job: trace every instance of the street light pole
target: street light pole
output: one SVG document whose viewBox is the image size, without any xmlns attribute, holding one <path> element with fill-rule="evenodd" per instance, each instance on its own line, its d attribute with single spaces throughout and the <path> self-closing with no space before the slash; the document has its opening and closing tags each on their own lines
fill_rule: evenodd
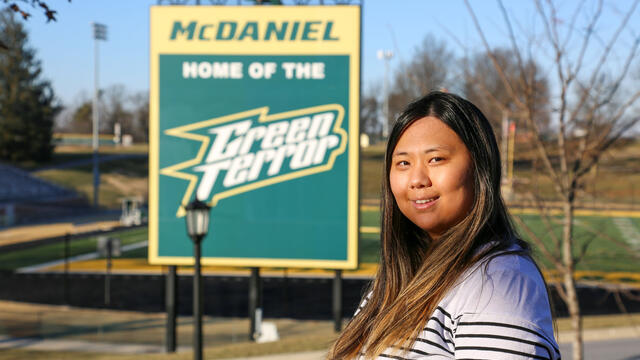
<svg viewBox="0 0 640 360">
<path fill-rule="evenodd" d="M 194 269 L 193 300 L 194 314 L 194 327 L 195 325 L 194 334 L 194 359 L 198 360 L 202 359 L 202 313 L 202 305 L 203 301 L 202 294 L 201 263 L 201 246 L 202 236 L 195 236 L 193 240 L 194 244 L 194 258 L 195 262 Z"/>
<path fill-rule="evenodd" d="M 194 269 L 193 292 L 194 337 L 193 341 L 194 351 L 194 360 L 202 360 L 202 307 L 203 301 L 202 290 L 201 267 L 200 261 L 201 259 L 201 243 L 208 231 L 209 223 L 210 207 L 205 203 L 196 199 L 187 205 L 186 210 L 186 214 L 187 232 L 194 245 Z"/>
<path fill-rule="evenodd" d="M 383 94 L 384 98 L 383 107 L 383 112 L 382 133 L 383 139 L 387 140 L 389 133 L 389 83 L 388 79 L 389 67 L 389 62 L 393 56 L 393 52 L 389 50 L 378 50 L 378 54 L 377 52 L 378 59 L 384 60 L 385 69 L 384 76 L 384 83 Z"/>
<path fill-rule="evenodd" d="M 502 149 L 501 154 L 502 185 L 507 185 L 508 163 L 509 136 L 509 116 L 507 111 L 503 110 L 502 114 L 501 129 L 502 129 L 501 134 Z"/>
<path fill-rule="evenodd" d="M 94 86 L 93 107 L 92 111 L 93 115 L 93 120 L 92 124 L 93 132 L 92 137 L 93 159 L 93 184 L 94 190 L 93 203 L 95 208 L 97 208 L 99 204 L 98 200 L 100 179 L 98 159 L 98 151 L 99 143 L 98 139 L 99 123 L 98 96 L 99 98 L 99 83 L 98 68 L 99 60 L 98 41 L 101 40 L 106 41 L 106 25 L 92 22 L 94 42 Z"/>
</svg>

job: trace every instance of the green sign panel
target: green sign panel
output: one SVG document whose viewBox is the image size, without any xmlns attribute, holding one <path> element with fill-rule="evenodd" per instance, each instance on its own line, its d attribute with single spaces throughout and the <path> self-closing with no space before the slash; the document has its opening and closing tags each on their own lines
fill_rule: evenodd
<svg viewBox="0 0 640 360">
<path fill-rule="evenodd" d="M 186 234 L 184 206 L 196 197 L 212 206 L 209 232 L 202 245 L 203 264 L 212 265 L 351 268 L 357 267 L 358 210 L 358 113 L 360 8 L 351 6 L 210 7 L 153 7 L 151 11 L 151 81 L 149 262 L 157 264 L 189 264 L 193 262 L 193 247 Z"/>
</svg>

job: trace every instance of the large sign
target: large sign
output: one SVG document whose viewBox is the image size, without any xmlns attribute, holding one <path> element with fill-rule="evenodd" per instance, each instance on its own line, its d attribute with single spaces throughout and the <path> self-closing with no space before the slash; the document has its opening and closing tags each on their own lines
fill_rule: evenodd
<svg viewBox="0 0 640 360">
<path fill-rule="evenodd" d="M 358 211 L 358 146 L 360 38 L 360 8 L 356 6 L 161 6 L 151 8 L 150 90 L 149 262 L 156 264 L 193 264 L 193 245 L 186 235 L 184 206 L 196 197 L 212 206 L 209 232 L 202 244 L 202 263 L 210 265 L 346 268 L 357 267 Z"/>
</svg>

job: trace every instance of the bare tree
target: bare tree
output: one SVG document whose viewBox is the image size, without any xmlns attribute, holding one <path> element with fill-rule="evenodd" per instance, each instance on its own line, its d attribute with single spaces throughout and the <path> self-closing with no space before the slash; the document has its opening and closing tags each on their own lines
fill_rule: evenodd
<svg viewBox="0 0 640 360">
<path fill-rule="evenodd" d="M 52 21 L 56 21 L 56 15 L 57 11 L 49 7 L 45 1 L 37 0 L 1 0 L 4 4 L 8 4 L 8 8 L 21 16 L 26 21 L 31 15 L 31 13 L 25 9 L 25 5 L 28 9 L 30 7 L 35 9 L 39 8 L 47 18 L 47 22 Z M 22 5 L 18 5 L 19 2 Z"/>
<path fill-rule="evenodd" d="M 104 112 L 101 112 L 100 119 L 100 128 L 107 133 L 113 133 L 115 124 L 118 123 L 122 128 L 123 133 L 130 133 L 132 129 L 132 115 L 129 109 L 129 102 L 130 98 L 127 90 L 123 84 L 115 84 L 106 88 L 101 96 L 101 99 L 105 107 Z"/>
<path fill-rule="evenodd" d="M 391 89 L 389 96 L 389 119 L 390 123 L 395 117 L 405 107 L 407 103 L 423 95 L 432 90 L 438 90 L 448 87 L 451 75 L 451 64 L 455 62 L 455 56 L 448 50 L 445 42 L 437 40 L 431 35 L 427 35 L 423 40 L 422 44 L 418 47 L 408 63 L 401 63 L 393 79 Z"/>
<path fill-rule="evenodd" d="M 561 13 L 552 1 L 533 0 L 537 22 L 542 30 L 540 34 L 526 33 L 530 28 L 518 23 L 511 12 L 498 0 L 509 43 L 518 68 L 519 76 L 511 77 L 487 40 L 484 30 L 468 0 L 464 0 L 488 57 L 506 90 L 508 104 L 495 98 L 496 106 L 512 106 L 511 115 L 521 120 L 532 134 L 533 145 L 544 172 L 552 181 L 554 191 L 561 204 L 562 219 L 559 237 L 552 230 L 553 224 L 546 222 L 552 241 L 550 245 L 544 242 L 522 221 L 518 221 L 530 236 L 562 280 L 555 287 L 568 309 L 573 329 L 573 359 L 583 359 L 582 319 L 576 288 L 574 273 L 577 264 L 583 259 L 589 242 L 576 242 L 574 227 L 574 213 L 580 190 L 591 179 L 586 175 L 597 165 L 603 154 L 640 120 L 631 110 L 640 97 L 640 90 L 633 90 L 628 81 L 632 65 L 638 58 L 640 35 L 632 29 L 632 19 L 638 17 L 638 0 L 626 3 L 627 9 L 605 8 L 603 1 L 578 3 L 569 15 Z M 546 54 L 549 65 L 547 70 L 553 87 L 550 92 L 552 141 L 546 141 L 536 117 L 535 106 L 535 83 L 526 70 L 527 64 L 532 60 L 533 54 Z M 605 33 L 601 24 L 604 10 L 619 18 L 611 33 Z M 548 214 L 547 203 L 536 201 L 542 214 Z M 523 49 L 523 39 L 528 40 L 529 49 Z M 533 46 L 539 47 L 531 52 Z"/>
<path fill-rule="evenodd" d="M 381 91 L 379 84 L 374 84 L 367 88 L 362 95 L 360 103 L 360 131 L 368 135 L 372 139 L 380 140 L 382 138 L 381 109 L 381 104 L 383 100 L 379 98 Z"/>
<path fill-rule="evenodd" d="M 115 123 L 120 124 L 122 133 L 133 135 L 134 139 L 140 141 L 146 141 L 148 130 L 148 91 L 142 91 L 135 93 L 130 93 L 123 84 L 114 84 L 99 92 L 99 118 L 100 134 L 113 134 Z M 61 131 L 71 133 L 90 133 L 93 127 L 92 123 L 93 115 L 92 111 L 93 105 L 91 100 L 86 93 L 82 92 L 67 107 L 64 113 L 57 120 L 57 128 Z"/>
<path fill-rule="evenodd" d="M 149 95 L 148 91 L 140 91 L 130 96 L 130 102 L 132 106 L 132 116 L 131 133 L 136 141 L 148 142 L 149 126 Z"/>
<path fill-rule="evenodd" d="M 531 111 L 536 122 L 543 133 L 547 132 L 550 118 L 549 97 L 549 87 L 546 75 L 542 73 L 538 64 L 530 57 L 523 65 L 517 62 L 517 57 L 511 49 L 499 49 L 492 49 L 490 55 L 483 51 L 468 59 L 463 60 L 463 71 L 464 86 L 463 91 L 468 99 L 481 109 L 490 121 L 494 129 L 501 129 L 501 119 L 513 112 L 517 111 L 517 104 L 513 100 L 499 73 L 490 59 L 495 59 L 508 81 L 514 87 L 513 91 L 521 102 L 527 102 L 526 96 L 530 96 Z M 522 87 L 531 84 L 531 95 Z M 522 128 L 521 120 L 517 118 L 518 128 Z M 522 78 L 528 79 L 527 84 L 520 82 Z"/>
<path fill-rule="evenodd" d="M 36 9 L 39 8 L 43 13 L 47 19 L 47 22 L 56 21 L 56 15 L 57 11 L 49 7 L 45 1 L 37 0 L 0 0 L 0 4 L 5 4 L 9 10 L 20 15 L 25 21 L 32 15 L 26 8 L 32 8 Z M 0 39 L 0 50 L 9 50 L 9 45 L 4 42 L 3 39 Z"/>
</svg>

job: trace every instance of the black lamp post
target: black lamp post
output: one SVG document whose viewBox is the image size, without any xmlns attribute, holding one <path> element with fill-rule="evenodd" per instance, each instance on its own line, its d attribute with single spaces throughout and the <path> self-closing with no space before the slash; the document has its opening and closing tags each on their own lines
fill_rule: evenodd
<svg viewBox="0 0 640 360">
<path fill-rule="evenodd" d="M 194 349 L 194 359 L 198 360 L 202 360 L 202 286 L 200 260 L 201 258 L 201 242 L 208 232 L 210 212 L 210 206 L 196 198 L 196 199 L 187 205 L 186 210 L 186 216 L 187 232 L 194 244 L 194 271 L 193 294 L 194 334 L 194 339 L 193 343 Z"/>
</svg>

